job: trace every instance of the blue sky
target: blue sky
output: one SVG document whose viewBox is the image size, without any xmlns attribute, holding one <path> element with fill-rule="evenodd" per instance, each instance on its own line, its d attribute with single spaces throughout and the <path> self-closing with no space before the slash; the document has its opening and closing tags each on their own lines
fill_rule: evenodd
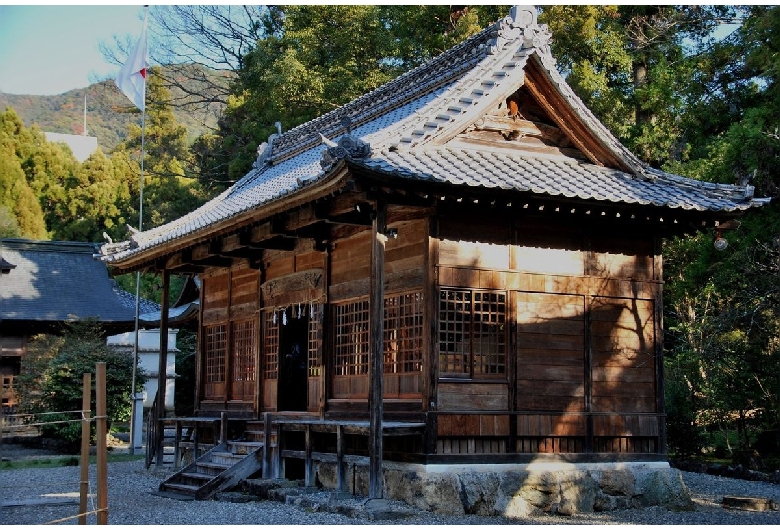
<svg viewBox="0 0 780 530">
<path fill-rule="evenodd" d="M 99 43 L 112 44 L 114 35 L 139 37 L 142 27 L 143 5 L 82 6 L 48 5 L 0 5 L 0 92 L 15 94 L 47 95 L 60 94 L 72 89 L 86 87 L 97 79 L 115 77 L 120 68 L 106 62 L 99 51 Z"/>
</svg>

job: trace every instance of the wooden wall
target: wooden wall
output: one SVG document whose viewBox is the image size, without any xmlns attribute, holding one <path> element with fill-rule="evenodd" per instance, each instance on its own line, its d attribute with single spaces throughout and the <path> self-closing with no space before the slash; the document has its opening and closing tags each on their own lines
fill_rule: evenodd
<svg viewBox="0 0 780 530">
<path fill-rule="evenodd" d="M 244 414 L 252 413 L 256 408 L 256 398 L 258 385 L 259 345 L 260 328 L 259 315 L 259 274 L 256 269 L 238 268 L 233 270 L 216 270 L 203 276 L 199 365 L 199 409 L 206 411 L 228 410 Z"/>
<path fill-rule="evenodd" d="M 660 323 L 661 271 L 653 234 L 615 225 L 557 222 L 549 218 L 495 214 L 446 214 L 439 218 L 437 281 L 439 292 L 504 292 L 507 298 L 506 352 L 508 369 L 504 377 L 487 379 L 483 373 L 459 378 L 440 372 L 436 393 L 438 452 L 495 452 L 496 444 L 485 445 L 486 430 L 474 419 L 465 421 L 463 414 L 508 412 L 504 420 L 512 425 L 518 452 L 579 452 L 587 450 L 586 443 L 597 445 L 589 450 L 653 452 L 658 449 L 658 393 L 662 391 L 658 377 Z M 493 435 L 496 441 L 509 434 L 497 431 Z M 452 359 L 442 357 L 442 365 L 452 366 Z"/>
<path fill-rule="evenodd" d="M 295 253 L 276 251 L 267 252 L 264 261 L 263 282 L 260 288 L 260 295 L 263 308 L 263 345 L 261 357 L 262 389 L 261 411 L 277 411 L 279 404 L 280 349 L 285 318 L 291 319 L 299 317 L 300 312 L 304 312 L 308 323 L 305 331 L 308 356 L 306 383 L 297 391 L 305 395 L 305 409 L 310 412 L 320 412 L 322 407 L 321 397 L 323 392 L 322 369 L 322 340 L 323 304 L 325 300 L 325 285 L 327 278 L 328 252 L 316 250 L 310 245 L 298 249 Z"/>
<path fill-rule="evenodd" d="M 366 412 L 368 395 L 368 305 L 371 269 L 370 265 L 371 249 L 370 229 L 335 240 L 330 256 L 330 268 L 329 299 L 333 332 L 331 344 L 338 349 L 336 365 L 327 368 L 333 375 L 328 410 L 334 413 L 345 412 Z M 386 329 L 388 325 L 388 316 L 393 314 L 391 308 L 402 304 L 406 307 L 413 298 L 421 298 L 425 279 L 425 256 L 427 252 L 427 219 L 393 223 L 388 226 L 397 230 L 397 238 L 389 238 L 385 247 L 385 277 Z M 386 355 L 384 383 L 385 409 L 421 410 L 422 382 L 422 363 L 394 362 Z M 409 354 L 409 344 L 414 338 L 385 329 L 386 350 L 390 353 L 395 349 L 389 344 L 404 344 L 405 355 Z M 347 341 L 353 344 L 355 362 L 349 361 L 346 350 L 336 344 Z M 422 337 L 419 337 L 419 356 L 422 356 Z M 422 313 L 420 313 L 419 332 L 422 333 Z M 408 321 L 411 316 L 407 314 L 404 318 Z M 418 299 L 419 310 L 423 311 Z"/>
</svg>

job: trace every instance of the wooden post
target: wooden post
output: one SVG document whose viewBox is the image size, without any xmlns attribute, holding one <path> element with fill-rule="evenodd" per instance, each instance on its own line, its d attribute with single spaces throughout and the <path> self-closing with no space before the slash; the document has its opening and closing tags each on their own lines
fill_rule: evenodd
<svg viewBox="0 0 780 530">
<path fill-rule="evenodd" d="M 272 427 L 271 422 L 271 416 L 269 412 L 264 412 L 263 416 L 264 422 L 263 454 L 262 459 L 263 457 L 262 478 L 264 479 L 268 479 L 272 477 L 272 449 L 270 444 L 271 442 L 271 431 Z"/>
<path fill-rule="evenodd" d="M 273 478 L 285 478 L 284 460 L 281 455 L 284 445 L 284 435 L 283 424 L 277 423 L 276 449 L 273 454 Z"/>
<path fill-rule="evenodd" d="M 369 412 L 370 416 L 369 435 L 369 499 L 379 499 L 383 498 L 382 483 L 382 459 L 383 445 L 382 432 L 383 398 L 384 302 L 384 273 L 386 216 L 385 206 L 382 201 L 377 201 L 376 211 L 372 224 L 372 239 L 370 293 L 370 337 L 371 343 L 369 373 L 370 386 L 369 393 Z"/>
<path fill-rule="evenodd" d="M 220 415 L 220 436 L 219 443 L 223 444 L 227 443 L 228 439 L 228 413 L 224 411 Z"/>
<path fill-rule="evenodd" d="M 158 426 L 161 430 L 158 439 L 156 466 L 162 466 L 164 457 L 163 450 L 164 432 L 165 428 L 159 420 L 165 417 L 166 387 L 167 383 L 167 361 L 168 339 L 168 320 L 170 276 L 170 271 L 166 269 L 162 274 L 163 283 L 162 287 L 160 321 L 160 347 L 158 369 L 158 385 L 157 396 Z"/>
<path fill-rule="evenodd" d="M 426 257 L 426 279 L 424 295 L 425 313 L 424 321 L 426 324 L 424 330 L 425 335 L 424 342 L 426 349 L 424 356 L 425 368 L 423 375 L 423 410 L 427 412 L 426 417 L 426 427 L 424 435 L 424 450 L 426 454 L 435 454 L 437 443 L 437 390 L 439 366 L 438 303 L 439 292 L 438 287 L 437 269 L 439 249 L 438 225 L 434 216 L 428 222 L 428 241 Z"/>
<path fill-rule="evenodd" d="M 96 364 L 96 406 L 97 448 L 97 524 L 102 525 L 108 525 L 108 508 L 107 467 L 107 439 L 106 382 L 106 362 L 100 362 Z"/>
<path fill-rule="evenodd" d="M 173 463 L 174 468 L 179 468 L 181 459 L 180 442 L 182 434 L 182 424 L 181 420 L 176 419 L 175 424 L 174 452 Z"/>
<path fill-rule="evenodd" d="M 656 390 L 656 412 L 658 416 L 658 433 L 656 454 L 668 454 L 666 426 L 665 401 L 664 366 L 663 359 L 664 353 L 663 295 L 663 274 L 662 239 L 659 235 L 654 240 L 654 277 L 658 282 L 655 287 L 654 314 L 655 319 L 654 326 L 654 343 Z"/>
<path fill-rule="evenodd" d="M 312 445 L 311 426 L 306 424 L 305 429 L 305 487 L 315 487 L 315 476 L 312 455 Z"/>
<path fill-rule="evenodd" d="M 90 438 L 91 392 L 91 373 L 83 373 L 83 380 L 82 407 L 82 418 L 80 474 L 80 490 L 79 513 L 78 524 L 83 525 L 87 525 L 87 518 L 86 513 L 87 509 L 88 489 L 89 460 Z"/>
<path fill-rule="evenodd" d="M 348 492 L 348 486 L 346 480 L 346 468 L 344 460 L 345 450 L 345 437 L 343 431 L 343 426 L 339 423 L 336 428 L 337 430 L 337 444 L 336 448 L 337 452 L 337 489 L 338 493 L 344 493 Z"/>
</svg>

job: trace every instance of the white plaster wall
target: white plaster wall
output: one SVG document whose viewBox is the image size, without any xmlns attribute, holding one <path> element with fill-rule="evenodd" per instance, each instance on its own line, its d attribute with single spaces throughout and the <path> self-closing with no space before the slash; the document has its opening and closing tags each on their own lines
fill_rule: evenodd
<svg viewBox="0 0 780 530">
<path fill-rule="evenodd" d="M 147 408 L 151 407 L 158 387 L 159 359 L 159 330 L 139 330 L 138 344 L 138 366 L 142 368 L 147 378 L 144 388 L 138 390 L 143 392 L 144 398 L 143 407 Z M 169 410 L 174 410 L 175 374 L 175 355 L 177 351 L 176 344 L 177 329 L 168 329 L 168 353 L 166 361 L 166 392 L 165 407 Z M 110 336 L 107 341 L 108 345 L 132 355 L 135 341 L 135 331 Z"/>
</svg>

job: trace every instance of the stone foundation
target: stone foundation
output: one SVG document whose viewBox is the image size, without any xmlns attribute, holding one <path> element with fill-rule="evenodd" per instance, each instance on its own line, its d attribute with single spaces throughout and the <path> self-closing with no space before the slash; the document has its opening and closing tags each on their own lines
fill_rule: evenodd
<svg viewBox="0 0 780 530">
<path fill-rule="evenodd" d="M 385 462 L 383 469 L 383 490 L 386 498 L 399 500 L 428 511 L 443 514 L 472 514 L 490 516 L 522 517 L 544 513 L 567 515 L 656 505 L 676 509 L 691 509 L 691 498 L 679 471 L 662 462 L 633 463 L 491 465 L 422 465 Z M 368 495 L 368 471 L 366 467 L 350 465 L 348 474 L 349 492 L 356 495 Z M 321 463 L 317 469 L 317 479 L 322 488 L 336 489 L 335 464 Z"/>
</svg>

